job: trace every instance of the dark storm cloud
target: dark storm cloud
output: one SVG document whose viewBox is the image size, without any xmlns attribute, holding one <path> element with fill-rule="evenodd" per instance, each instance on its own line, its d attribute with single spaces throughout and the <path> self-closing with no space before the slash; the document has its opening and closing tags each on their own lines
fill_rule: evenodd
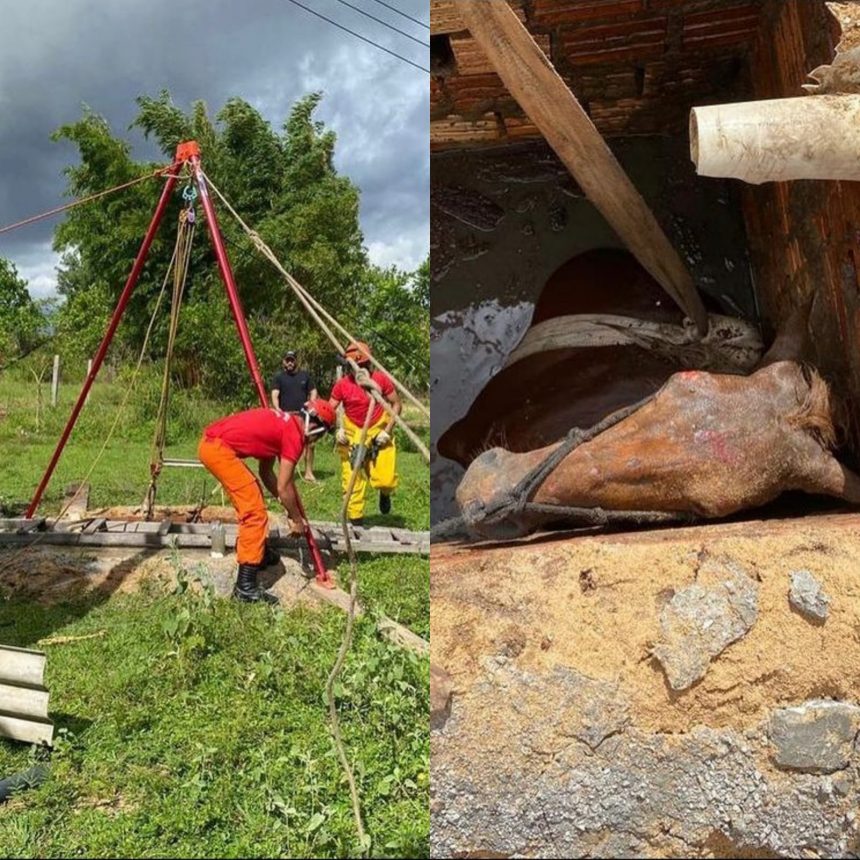
<svg viewBox="0 0 860 860">
<path fill-rule="evenodd" d="M 424 258 L 428 249 L 429 125 L 429 87 L 428 76 L 318 19 L 285 0 L 105 0 L 2 0 L 0 25 L 0 225 L 59 204 L 65 187 L 62 169 L 77 158 L 74 146 L 50 141 L 50 135 L 59 125 L 78 119 L 84 103 L 108 119 L 114 131 L 133 141 L 136 158 L 158 158 L 153 146 L 128 128 L 136 113 L 135 96 L 168 89 L 181 107 L 203 98 L 213 114 L 233 95 L 252 103 L 279 129 L 295 100 L 314 89 L 326 92 L 318 116 L 338 133 L 337 167 L 355 181 L 362 191 L 361 222 L 372 260 L 412 268 Z M 52 221 L 0 236 L 0 256 L 10 257 L 30 282 L 33 293 L 43 295 L 53 287 L 55 258 L 50 250 Z M 301 0 L 305 4 L 426 67 L 426 50 L 362 17 L 333 0 Z M 350 1 L 424 40 L 428 33 L 370 0 Z M 428 0 L 396 0 L 400 9 L 427 22 Z"/>
</svg>

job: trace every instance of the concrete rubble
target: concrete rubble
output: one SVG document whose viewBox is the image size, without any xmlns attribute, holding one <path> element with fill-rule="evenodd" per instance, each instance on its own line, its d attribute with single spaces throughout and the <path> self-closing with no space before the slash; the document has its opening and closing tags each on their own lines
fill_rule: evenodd
<svg viewBox="0 0 860 860">
<path fill-rule="evenodd" d="M 625 535 L 578 536 L 499 547 L 433 547 L 431 646 L 435 674 L 431 726 L 431 856 L 488 857 L 860 857 L 860 603 L 856 599 L 860 552 L 860 517 L 806 521 L 730 524 Z M 817 584 L 840 610 L 814 625 L 786 600 L 786 571 L 816 570 Z M 826 574 L 814 564 L 827 557 Z"/>
</svg>

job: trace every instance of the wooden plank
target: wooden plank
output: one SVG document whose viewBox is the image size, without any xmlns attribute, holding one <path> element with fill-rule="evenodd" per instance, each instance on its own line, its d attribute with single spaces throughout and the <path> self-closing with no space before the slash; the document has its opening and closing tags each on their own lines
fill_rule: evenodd
<svg viewBox="0 0 860 860">
<path fill-rule="evenodd" d="M 171 547 L 175 544 L 180 548 L 192 548 L 211 547 L 211 523 L 171 523 L 169 519 L 157 522 L 94 519 L 87 520 L 81 533 L 70 531 L 65 524 L 57 524 L 56 529 L 40 532 L 40 543 L 47 545 L 86 546 L 121 546 L 155 548 Z M 350 530 L 353 548 L 360 553 L 411 554 L 428 554 L 430 545 L 429 532 L 419 532 L 377 526 Z M 321 548 L 344 553 L 346 549 L 341 526 L 335 523 L 311 522 Z M 20 520 L 0 520 L 0 545 L 26 545 L 32 542 L 32 537 L 11 530 Z M 276 523 L 270 526 L 269 538 L 278 549 L 297 550 L 305 546 L 303 539 L 290 536 Z M 228 548 L 235 547 L 238 531 L 237 524 L 225 524 L 225 541 Z"/>
<path fill-rule="evenodd" d="M 42 686 L 46 656 L 43 652 L 6 645 L 0 645 L 0 681 L 37 686 Z"/>
<path fill-rule="evenodd" d="M 465 76 L 491 74 L 496 71 L 492 63 L 474 39 L 466 33 L 450 37 L 451 47 L 455 57 L 458 75 Z M 547 57 L 549 57 L 551 48 L 549 35 L 534 35 L 536 42 Z"/>
<path fill-rule="evenodd" d="M 21 534 L 25 534 L 42 529 L 45 523 L 44 517 L 26 522 L 16 531 Z"/>
<path fill-rule="evenodd" d="M 377 626 L 381 634 L 396 644 L 414 651 L 424 656 L 430 656 L 430 643 L 403 625 L 384 616 L 379 621 Z"/>
<path fill-rule="evenodd" d="M 505 4 L 453 0 L 455 6 L 509 90 L 541 132 L 596 207 L 640 262 L 695 322 L 703 334 L 707 329 L 707 314 L 689 273 L 645 202 L 608 147 L 591 120 L 522 24 Z"/>
<path fill-rule="evenodd" d="M 0 735 L 26 743 L 45 743 L 50 745 L 52 742 L 54 726 L 50 721 L 39 719 L 33 719 L 13 714 L 0 712 Z"/>
<path fill-rule="evenodd" d="M 466 28 L 452 0 L 431 0 L 430 7 L 430 19 L 431 35 L 442 35 L 459 31 Z M 507 0 L 515 13 L 521 20 L 525 21 L 525 13 L 523 7 L 523 0 Z"/>
<path fill-rule="evenodd" d="M 106 522 L 106 518 L 94 518 L 82 531 L 83 534 L 92 534 L 98 531 L 104 527 Z"/>
<path fill-rule="evenodd" d="M 25 518 L 8 518 L 0 520 L 0 533 L 8 532 L 13 533 L 23 533 L 42 528 L 45 523 L 45 518 L 35 518 L 31 519 Z"/>
</svg>

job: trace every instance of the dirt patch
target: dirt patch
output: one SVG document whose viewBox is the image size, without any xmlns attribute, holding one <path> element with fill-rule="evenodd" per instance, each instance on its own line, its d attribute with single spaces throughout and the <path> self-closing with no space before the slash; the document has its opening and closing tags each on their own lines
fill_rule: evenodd
<svg viewBox="0 0 860 860">
<path fill-rule="evenodd" d="M 206 523 L 219 521 L 223 523 L 235 523 L 237 519 L 235 510 L 231 507 L 225 506 L 207 506 L 201 509 L 196 506 L 155 506 L 150 521 L 159 522 L 168 519 L 174 523 Z M 135 522 L 144 520 L 145 518 L 140 508 L 133 506 L 115 506 L 103 508 L 87 510 L 87 517 L 102 517 L 109 520 L 125 520 Z"/>
<path fill-rule="evenodd" d="M 755 725 L 774 707 L 814 698 L 860 699 L 860 517 L 846 515 L 680 529 L 626 535 L 577 537 L 501 548 L 458 549 L 436 545 L 431 552 L 431 626 L 432 660 L 453 676 L 455 689 L 467 689 L 484 674 L 487 659 L 514 659 L 518 669 L 544 675 L 556 667 L 568 667 L 590 678 L 614 682 L 629 699 L 634 724 L 658 733 L 682 733 L 694 725 L 743 729 Z M 696 581 L 700 566 L 708 558 L 722 559 L 739 564 L 759 581 L 758 618 L 749 632 L 714 659 L 702 680 L 683 692 L 672 691 L 651 651 L 660 635 L 660 612 L 672 594 Z M 820 582 L 831 599 L 831 615 L 824 625 L 814 625 L 792 611 L 788 599 L 791 571 L 807 568 Z M 525 640 L 510 648 L 511 630 L 522 634 Z"/>
<path fill-rule="evenodd" d="M 89 594 L 107 595 L 134 592 L 144 587 L 168 590 L 175 586 L 180 571 L 202 583 L 211 584 L 217 594 L 227 596 L 231 592 L 236 576 L 236 562 L 233 556 L 216 559 L 203 552 L 195 551 L 176 552 L 168 550 L 103 549 L 95 553 L 88 549 L 37 547 L 24 550 L 0 550 L 0 595 L 29 598 L 46 605 L 78 599 Z M 297 561 L 283 557 L 280 563 L 267 569 L 260 577 L 260 583 L 278 595 L 283 607 L 299 603 L 318 605 L 307 591 L 310 582 Z"/>
</svg>

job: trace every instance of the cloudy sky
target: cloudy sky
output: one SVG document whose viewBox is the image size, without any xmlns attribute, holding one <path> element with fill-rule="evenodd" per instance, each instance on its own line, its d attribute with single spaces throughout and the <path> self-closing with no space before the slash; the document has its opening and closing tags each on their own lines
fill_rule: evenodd
<svg viewBox="0 0 860 860">
<path fill-rule="evenodd" d="M 326 94 L 316 116 L 338 133 L 337 168 L 361 188 L 361 224 L 372 261 L 413 269 L 429 252 L 429 75 L 355 38 L 284 0 L 0 0 L 0 226 L 65 202 L 63 167 L 76 160 L 76 148 L 67 142 L 51 142 L 50 135 L 59 125 L 80 118 L 83 103 L 107 118 L 114 131 L 132 142 L 136 158 L 158 158 L 153 146 L 128 128 L 136 113 L 134 97 L 167 88 L 181 107 L 203 98 L 213 115 L 230 96 L 240 96 L 255 106 L 278 129 L 297 98 L 316 89 Z M 0 255 L 12 260 L 36 297 L 48 295 L 54 290 L 56 257 L 50 248 L 54 219 L 0 236 Z M 305 5 L 426 68 L 429 50 L 358 14 L 338 0 L 300 0 Z M 429 32 L 372 0 L 348 0 L 354 5 L 426 42 Z M 429 0 L 387 0 L 389 4 L 427 23 Z"/>
</svg>

